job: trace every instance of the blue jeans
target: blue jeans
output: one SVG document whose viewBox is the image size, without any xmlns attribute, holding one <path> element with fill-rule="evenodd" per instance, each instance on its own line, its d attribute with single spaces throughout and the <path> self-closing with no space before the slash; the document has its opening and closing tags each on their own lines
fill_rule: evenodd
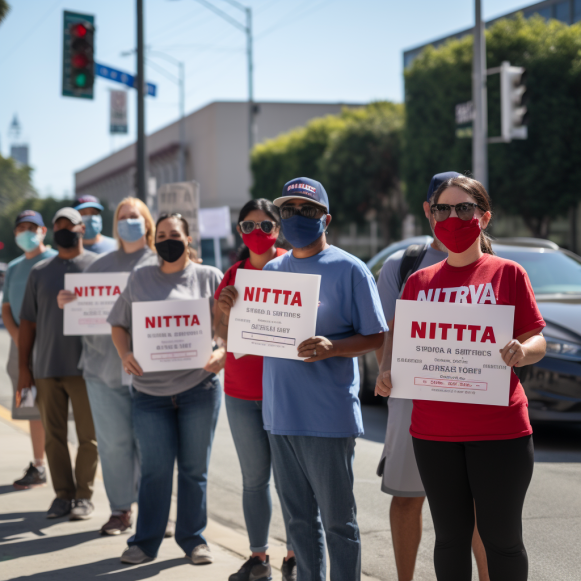
<svg viewBox="0 0 581 581">
<path fill-rule="evenodd" d="M 175 540 L 188 556 L 197 545 L 207 543 L 202 534 L 207 524 L 206 500 L 207 496 L 207 476 L 212 444 L 221 401 L 220 382 L 215 375 L 193 388 L 173 396 L 153 396 L 135 391 L 133 397 L 133 421 L 140 451 L 142 477 L 139 493 L 139 512 L 135 535 L 129 539 L 128 546 L 138 545 L 148 557 L 156 557 L 165 532 L 170 509 L 174 464 L 177 457 L 178 475 L 178 501 Z"/>
<path fill-rule="evenodd" d="M 243 400 L 226 395 L 225 400 L 229 423 L 239 460 L 243 478 L 243 506 L 244 516 L 249 538 L 251 552 L 265 552 L 268 548 L 268 539 L 272 510 L 270 487 L 271 465 L 271 452 L 268 434 L 263 428 L 262 407 L 262 401 Z M 288 517 L 283 505 L 282 510 L 288 541 L 289 537 L 287 527 Z M 287 541 L 287 549 L 292 551 L 292 546 Z"/>
<path fill-rule="evenodd" d="M 269 434 L 273 459 L 273 466 L 281 501 L 289 515 L 289 530 L 291 542 L 297 557 L 297 572 L 299 581 L 326 581 L 325 537 L 329 552 L 332 581 L 359 581 L 361 577 L 361 546 L 359 530 L 356 518 L 356 506 L 353 490 L 353 467 L 355 438 L 335 438 L 304 436 L 282 436 Z"/>
<path fill-rule="evenodd" d="M 126 511 L 131 509 L 132 503 L 137 501 L 140 474 L 138 449 L 133 428 L 131 395 L 128 387 L 120 385 L 113 389 L 96 379 L 86 378 L 85 380 L 93 418 L 102 468 L 104 482 L 110 505 L 112 511 Z"/>
</svg>

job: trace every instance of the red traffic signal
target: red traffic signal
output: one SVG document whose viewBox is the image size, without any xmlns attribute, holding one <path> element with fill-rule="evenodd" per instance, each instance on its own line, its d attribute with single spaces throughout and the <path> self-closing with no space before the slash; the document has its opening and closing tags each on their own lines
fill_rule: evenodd
<svg viewBox="0 0 581 581">
<path fill-rule="evenodd" d="M 76 38 L 84 38 L 87 34 L 88 30 L 86 26 L 85 25 L 81 23 L 76 23 L 78 24 L 73 24 L 71 27 L 71 36 L 75 37 Z"/>
<path fill-rule="evenodd" d="M 70 51 L 71 79 L 73 87 L 79 89 L 91 89 L 94 83 L 94 26 L 88 22 L 77 22 L 70 25 L 69 31 L 71 40 Z"/>
</svg>

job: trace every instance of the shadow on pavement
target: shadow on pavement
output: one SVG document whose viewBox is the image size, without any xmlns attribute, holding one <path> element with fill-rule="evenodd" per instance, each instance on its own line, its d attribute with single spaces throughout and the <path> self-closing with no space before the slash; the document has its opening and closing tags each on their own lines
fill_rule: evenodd
<svg viewBox="0 0 581 581">
<path fill-rule="evenodd" d="M 78 546 L 86 542 L 93 541 L 98 537 L 98 531 L 74 532 L 70 535 L 48 536 L 41 532 L 29 528 L 27 532 L 33 532 L 40 535 L 38 538 L 32 539 L 28 537 L 20 542 L 10 542 L 0 546 L 0 561 L 10 560 L 38 555 L 51 553 Z M 3 535 L 8 536 L 6 533 L 3 529 Z"/>
<path fill-rule="evenodd" d="M 20 492 L 26 492 L 26 490 L 19 491 L 15 489 L 13 485 L 11 484 L 9 485 L 0 485 L 0 495 L 11 493 Z"/>
<path fill-rule="evenodd" d="M 46 512 L 20 512 L 18 513 L 0 513 L 0 542 L 6 540 L 10 537 L 17 537 L 10 540 L 18 540 L 18 537 L 25 534 L 32 533 L 40 537 L 47 536 L 43 530 L 67 520 L 68 517 L 57 519 L 46 519 Z M 1 546 L 0 548 L 0 553 L 4 552 Z"/>
<path fill-rule="evenodd" d="M 537 422 L 532 423 L 533 429 L 533 440 L 535 448 L 535 462 L 564 463 L 581 463 L 581 425 L 576 422 Z"/>
<path fill-rule="evenodd" d="M 180 566 L 194 566 L 182 557 L 169 560 L 154 562 L 136 567 L 121 564 L 118 558 L 110 558 L 102 561 L 50 571 L 43 572 L 27 576 L 14 577 L 11 581 L 21 581 L 26 580 L 33 581 L 75 581 L 93 579 L 98 579 L 107 574 L 113 574 L 115 581 L 138 581 L 155 577 L 165 570 Z"/>
</svg>

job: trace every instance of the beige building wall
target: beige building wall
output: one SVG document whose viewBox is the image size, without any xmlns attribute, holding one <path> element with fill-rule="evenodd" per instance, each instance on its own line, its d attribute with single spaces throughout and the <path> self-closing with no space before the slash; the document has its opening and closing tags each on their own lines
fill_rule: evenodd
<svg viewBox="0 0 581 581">
<path fill-rule="evenodd" d="M 249 165 L 248 136 L 248 102 L 214 102 L 186 117 L 186 176 L 188 180 L 194 179 L 200 183 L 201 207 L 229 206 L 234 215 L 250 197 L 251 175 Z M 114 207 L 124 196 L 134 195 L 135 145 L 133 144 L 75 173 L 75 189 L 77 195 L 92 194 Z M 304 125 L 313 118 L 339 113 L 345 105 L 325 103 L 258 103 L 259 111 L 257 115 L 257 138 L 259 143 L 282 133 Z M 149 175 L 156 178 L 157 186 L 179 180 L 179 123 L 175 122 L 147 136 L 147 152 L 149 159 Z M 275 193 L 281 189 L 283 184 L 272 184 Z"/>
</svg>

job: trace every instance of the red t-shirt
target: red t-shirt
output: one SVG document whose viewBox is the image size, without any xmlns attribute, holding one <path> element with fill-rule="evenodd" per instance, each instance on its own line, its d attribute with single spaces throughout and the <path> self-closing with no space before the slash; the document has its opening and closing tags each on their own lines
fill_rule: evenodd
<svg viewBox="0 0 581 581">
<path fill-rule="evenodd" d="M 236 360 L 233 353 L 228 352 L 225 367 L 224 390 L 227 395 L 240 399 L 258 401 L 262 400 L 262 390 L 263 356 L 246 355 Z M 234 285 L 238 268 L 257 271 L 248 260 L 236 262 L 227 270 L 214 296 L 217 301 L 221 292 L 226 286 Z M 276 248 L 276 257 L 287 253 L 283 248 Z"/>
<path fill-rule="evenodd" d="M 479 260 L 465 267 L 452 267 L 445 261 L 419 271 L 412 275 L 407 282 L 402 296 L 403 300 L 424 300 L 428 297 L 438 297 L 438 302 L 462 302 L 484 304 L 515 305 L 513 339 L 535 329 L 544 327 L 545 323 L 536 304 L 533 290 L 525 270 L 517 263 L 485 253 Z M 532 431 L 528 415 L 528 402 L 521 384 L 513 369 L 511 373 L 509 406 L 501 406 L 414 400 L 410 432 L 412 436 L 421 439 L 443 441 L 470 441 L 511 439 L 530 435 Z"/>
</svg>

